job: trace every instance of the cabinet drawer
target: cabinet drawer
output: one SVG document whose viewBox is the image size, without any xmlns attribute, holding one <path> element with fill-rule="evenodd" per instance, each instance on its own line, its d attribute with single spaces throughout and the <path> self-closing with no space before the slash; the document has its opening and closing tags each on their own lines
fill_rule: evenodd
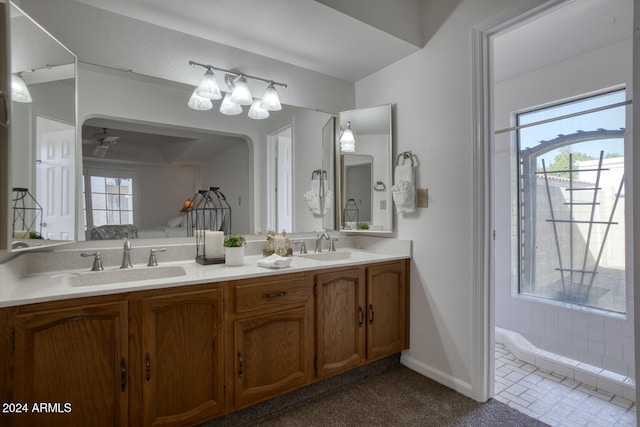
<svg viewBox="0 0 640 427">
<path fill-rule="evenodd" d="M 304 274 L 296 277 L 286 278 L 264 279 L 248 282 L 243 282 L 234 286 L 235 306 L 235 313 L 244 313 L 264 309 L 276 308 L 281 306 L 308 302 L 309 290 Z"/>
</svg>

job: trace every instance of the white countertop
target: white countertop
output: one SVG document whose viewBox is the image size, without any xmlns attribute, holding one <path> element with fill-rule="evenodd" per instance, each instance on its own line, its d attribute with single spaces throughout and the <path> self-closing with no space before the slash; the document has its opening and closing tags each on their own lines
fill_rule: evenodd
<svg viewBox="0 0 640 427">
<path fill-rule="evenodd" d="M 337 252 L 349 252 L 345 259 L 331 260 L 317 260 L 295 254 L 289 267 L 278 269 L 271 269 L 257 266 L 257 261 L 263 258 L 260 254 L 245 256 L 245 263 L 241 266 L 226 266 L 225 264 L 201 265 L 193 261 L 160 262 L 159 267 L 148 267 L 144 264 L 135 264 L 133 269 L 121 270 L 117 267 L 107 266 L 100 272 L 91 272 L 87 269 L 20 275 L 8 270 L 5 265 L 4 283 L 0 286 L 0 307 L 5 307 L 82 297 L 105 295 L 136 291 L 164 288 L 258 277 L 265 277 L 281 274 L 366 264 L 390 260 L 405 259 L 411 257 L 409 252 L 385 252 L 356 249 L 342 249 Z M 104 277 L 118 282 L 105 284 L 85 284 L 103 281 Z M 166 273 L 172 277 L 162 277 Z"/>
</svg>

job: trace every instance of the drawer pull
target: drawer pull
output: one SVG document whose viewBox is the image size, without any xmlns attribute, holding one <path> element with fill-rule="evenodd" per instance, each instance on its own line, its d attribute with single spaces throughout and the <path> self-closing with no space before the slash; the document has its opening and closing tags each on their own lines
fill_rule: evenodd
<svg viewBox="0 0 640 427">
<path fill-rule="evenodd" d="M 238 354 L 238 362 L 239 366 L 238 373 L 238 377 L 242 378 L 241 377 L 243 376 L 243 363 L 242 352 L 238 351 L 237 356 Z"/>
<path fill-rule="evenodd" d="M 285 296 L 287 292 L 285 291 L 275 292 L 277 293 L 264 294 L 263 297 L 266 298 L 270 298 L 268 299 L 275 298 Z"/>
<path fill-rule="evenodd" d="M 126 367 L 126 363 L 124 359 L 121 359 L 121 365 L 120 369 L 121 377 L 121 391 L 126 391 L 126 384 L 127 376 Z"/>
<path fill-rule="evenodd" d="M 145 360 L 146 372 L 146 379 L 148 382 L 151 378 L 151 358 L 149 353 L 147 353 L 146 356 Z"/>
<path fill-rule="evenodd" d="M 370 317 L 369 322 L 370 324 L 373 323 L 374 319 L 374 312 L 373 305 L 371 304 L 369 304 Z"/>
<path fill-rule="evenodd" d="M 359 308 L 359 325 L 362 326 L 364 322 L 364 312 L 362 307 L 360 305 Z"/>
</svg>

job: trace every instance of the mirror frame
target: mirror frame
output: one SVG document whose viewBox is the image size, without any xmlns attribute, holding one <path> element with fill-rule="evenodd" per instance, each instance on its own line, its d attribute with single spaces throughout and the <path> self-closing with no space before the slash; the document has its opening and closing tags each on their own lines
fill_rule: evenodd
<svg viewBox="0 0 640 427">
<path fill-rule="evenodd" d="M 377 106 L 356 109 L 340 112 L 336 128 L 335 145 L 335 164 L 336 168 L 335 179 L 335 186 L 336 192 L 335 199 L 336 213 L 335 211 L 336 230 L 342 233 L 349 234 L 364 234 L 386 236 L 392 234 L 394 230 L 393 215 L 393 202 L 391 190 L 393 175 L 393 123 L 392 104 L 385 104 Z M 386 217 L 388 228 L 381 230 L 347 230 L 343 229 L 342 218 L 342 213 L 345 206 L 343 190 L 344 184 L 342 174 L 342 154 L 340 148 L 340 136 L 341 131 L 346 125 L 347 120 L 343 119 L 344 115 L 358 112 L 362 113 L 372 109 L 379 109 L 384 108 L 388 110 L 389 126 L 389 136 L 388 145 L 385 149 L 389 169 L 386 185 Z M 356 148 L 357 146 L 357 132 L 353 132 L 356 134 Z M 372 176 L 372 189 L 374 184 L 374 179 Z M 374 163 L 377 156 L 373 156 Z M 355 155 L 364 153 L 357 153 L 357 147 Z"/>
</svg>

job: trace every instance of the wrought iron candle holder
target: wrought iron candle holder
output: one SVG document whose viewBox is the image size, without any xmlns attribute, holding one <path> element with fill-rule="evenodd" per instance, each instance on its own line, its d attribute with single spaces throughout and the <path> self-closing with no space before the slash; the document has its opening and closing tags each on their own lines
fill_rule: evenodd
<svg viewBox="0 0 640 427">
<path fill-rule="evenodd" d="M 13 207 L 12 238 L 23 238 L 28 239 L 35 235 L 34 238 L 42 238 L 43 212 L 43 208 L 29 192 L 27 188 L 13 188 L 13 198 L 12 196 Z"/>
<path fill-rule="evenodd" d="M 187 227 L 188 235 L 196 237 L 196 262 L 204 265 L 224 263 L 224 235 L 229 234 L 231 227 L 231 209 L 225 197 L 220 191 L 218 187 L 210 187 L 209 190 L 198 190 L 192 199 L 192 206 L 187 212 Z"/>
<path fill-rule="evenodd" d="M 354 199 L 350 198 L 347 201 L 343 210 L 343 229 L 347 229 L 347 224 L 354 224 L 357 228 L 359 221 L 359 210 L 357 205 Z"/>
</svg>

